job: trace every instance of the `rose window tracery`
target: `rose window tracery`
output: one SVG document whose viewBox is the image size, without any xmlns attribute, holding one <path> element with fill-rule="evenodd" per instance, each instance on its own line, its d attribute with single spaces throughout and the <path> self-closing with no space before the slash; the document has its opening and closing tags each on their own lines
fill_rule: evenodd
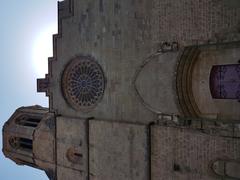
<svg viewBox="0 0 240 180">
<path fill-rule="evenodd" d="M 86 110 L 95 107 L 97 104 L 102 98 L 104 93 L 105 85 L 105 80 L 103 71 L 101 67 L 94 59 L 87 57 L 75 57 L 70 63 L 65 70 L 63 76 L 62 84 L 63 90 L 64 95 L 69 104 L 74 108 L 78 110 Z"/>
</svg>

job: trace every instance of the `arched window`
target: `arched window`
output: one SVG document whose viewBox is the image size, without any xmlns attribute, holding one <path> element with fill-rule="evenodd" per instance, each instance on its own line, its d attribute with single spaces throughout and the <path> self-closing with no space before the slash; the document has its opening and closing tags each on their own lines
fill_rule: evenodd
<svg viewBox="0 0 240 180">
<path fill-rule="evenodd" d="M 210 75 L 210 86 L 211 94 L 214 99 L 235 99 L 240 100 L 240 64 L 233 64 L 229 65 L 216 65 L 212 67 Z"/>
</svg>

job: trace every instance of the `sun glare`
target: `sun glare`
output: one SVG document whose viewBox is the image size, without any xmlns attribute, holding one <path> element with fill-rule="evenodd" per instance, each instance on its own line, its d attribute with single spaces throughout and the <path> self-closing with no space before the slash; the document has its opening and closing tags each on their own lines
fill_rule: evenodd
<svg viewBox="0 0 240 180">
<path fill-rule="evenodd" d="M 40 32 L 38 33 L 33 45 L 33 62 L 34 70 L 36 73 L 38 77 L 44 77 L 45 75 L 48 71 L 48 57 L 52 57 L 53 47 L 52 43 L 53 43 L 52 39 L 52 35 L 56 33 L 57 31 L 57 29 L 55 25 L 50 25 L 45 28 Z"/>
</svg>

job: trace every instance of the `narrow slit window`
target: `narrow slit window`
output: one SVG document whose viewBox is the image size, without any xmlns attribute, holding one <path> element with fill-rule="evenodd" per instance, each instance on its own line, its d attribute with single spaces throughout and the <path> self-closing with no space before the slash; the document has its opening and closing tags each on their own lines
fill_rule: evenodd
<svg viewBox="0 0 240 180">
<path fill-rule="evenodd" d="M 31 127 L 37 127 L 39 123 L 41 120 L 41 118 L 39 117 L 31 117 L 24 115 L 21 116 L 16 119 L 16 123 L 19 125 Z"/>
<path fill-rule="evenodd" d="M 25 150 L 32 151 L 33 148 L 33 144 L 31 139 L 16 137 L 12 137 L 9 139 L 9 143 L 12 148 L 16 149 Z"/>
<path fill-rule="evenodd" d="M 20 148 L 25 149 L 32 150 L 32 140 L 30 139 L 23 138 L 19 138 L 19 140 Z"/>
</svg>

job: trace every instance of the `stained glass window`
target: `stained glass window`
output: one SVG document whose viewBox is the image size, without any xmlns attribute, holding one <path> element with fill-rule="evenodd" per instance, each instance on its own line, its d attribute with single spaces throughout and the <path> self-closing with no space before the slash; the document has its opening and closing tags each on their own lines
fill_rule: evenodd
<svg viewBox="0 0 240 180">
<path fill-rule="evenodd" d="M 236 99 L 240 100 L 240 64 L 233 64 L 229 65 L 217 65 L 213 66 L 210 75 L 210 88 L 212 96 L 215 99 Z"/>
</svg>

